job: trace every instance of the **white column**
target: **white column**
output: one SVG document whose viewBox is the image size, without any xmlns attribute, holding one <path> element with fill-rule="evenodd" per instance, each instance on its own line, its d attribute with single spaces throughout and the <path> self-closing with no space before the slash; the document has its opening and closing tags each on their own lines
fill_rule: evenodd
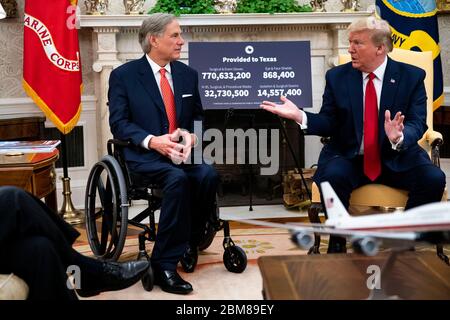
<svg viewBox="0 0 450 320">
<path fill-rule="evenodd" d="M 109 112 L 107 104 L 108 100 L 107 94 L 109 77 L 113 69 L 122 63 L 118 59 L 117 40 L 116 36 L 119 32 L 119 28 L 115 27 L 95 27 L 94 29 L 93 37 L 97 39 L 97 41 L 93 40 L 94 50 L 97 54 L 97 60 L 94 61 L 93 66 L 93 70 L 99 74 L 99 77 L 96 77 L 96 83 L 95 88 L 98 99 L 97 102 L 97 149 L 99 158 L 106 154 L 106 141 L 112 137 L 109 126 Z"/>
<path fill-rule="evenodd" d="M 343 54 L 347 53 L 348 47 L 348 35 L 347 28 L 350 23 L 341 23 L 339 24 L 334 24 L 330 25 L 330 29 L 332 32 L 333 45 L 332 47 L 333 51 L 333 55 L 328 62 L 330 67 L 337 66 L 338 62 L 338 58 L 339 54 Z"/>
</svg>

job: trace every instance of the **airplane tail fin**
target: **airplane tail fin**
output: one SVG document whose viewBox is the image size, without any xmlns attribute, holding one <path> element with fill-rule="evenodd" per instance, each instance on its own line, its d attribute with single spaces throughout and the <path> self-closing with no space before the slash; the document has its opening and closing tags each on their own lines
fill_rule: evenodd
<svg viewBox="0 0 450 320">
<path fill-rule="evenodd" d="M 350 216 L 348 212 L 336 194 L 329 182 L 322 182 L 321 185 L 322 193 L 327 214 L 329 219 L 331 220 L 345 218 Z"/>
</svg>

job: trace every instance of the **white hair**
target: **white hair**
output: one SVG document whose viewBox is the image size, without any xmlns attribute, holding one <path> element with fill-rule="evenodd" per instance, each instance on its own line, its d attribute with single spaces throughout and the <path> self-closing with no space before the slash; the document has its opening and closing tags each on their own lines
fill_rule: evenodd
<svg viewBox="0 0 450 320">
<path fill-rule="evenodd" d="M 355 21 L 350 24 L 347 30 L 350 32 L 354 32 L 371 31 L 371 40 L 375 45 L 379 45 L 384 44 L 386 47 L 388 52 L 392 52 L 393 46 L 391 35 L 391 30 L 389 25 L 387 21 L 371 16 L 366 18 L 360 19 Z"/>
</svg>

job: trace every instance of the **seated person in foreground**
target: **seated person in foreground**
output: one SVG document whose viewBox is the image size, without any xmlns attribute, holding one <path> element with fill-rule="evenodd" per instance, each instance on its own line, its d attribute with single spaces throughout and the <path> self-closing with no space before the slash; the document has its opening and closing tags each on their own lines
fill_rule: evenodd
<svg viewBox="0 0 450 320">
<path fill-rule="evenodd" d="M 281 97 L 282 104 L 265 101 L 261 104 L 262 108 L 282 117 L 294 120 L 299 124 L 306 134 L 330 137 L 330 141 L 323 148 L 320 154 L 317 170 L 313 178 L 318 185 L 328 180 L 344 205 L 348 208 L 351 192 L 360 186 L 371 183 L 379 183 L 409 191 L 406 209 L 441 200 L 446 182 L 445 175 L 437 166 L 433 165 L 427 153 L 417 143 L 427 129 L 426 120 L 426 103 L 427 99 L 424 83 L 425 73 L 422 69 L 390 59 L 387 55 L 393 48 L 390 28 L 386 21 L 369 17 L 353 22 L 349 27 L 349 52 L 351 56 L 351 62 L 331 69 L 326 73 L 326 83 L 321 110 L 318 114 L 302 111 L 286 97 Z M 345 238 L 330 237 L 329 252 L 345 252 Z"/>
<path fill-rule="evenodd" d="M 120 263 L 112 262 L 104 262 L 82 255 L 72 248 L 72 244 L 80 234 L 36 197 L 19 188 L 3 186 L 0 190 L 0 205 L 2 209 L 0 215 L 0 273 L 12 273 L 23 279 L 29 287 L 28 300 L 76 300 L 77 296 L 72 288 L 67 285 L 67 271 L 69 266 L 77 266 L 80 270 L 80 282 L 77 291 L 78 295 L 85 297 L 92 296 L 104 291 L 120 290 L 128 287 L 139 281 L 150 265 L 147 261 L 136 261 Z"/>
</svg>

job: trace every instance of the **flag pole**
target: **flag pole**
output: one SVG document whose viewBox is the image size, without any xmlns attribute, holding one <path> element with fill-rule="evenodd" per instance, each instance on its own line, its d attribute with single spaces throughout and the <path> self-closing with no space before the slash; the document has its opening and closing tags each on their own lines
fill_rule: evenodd
<svg viewBox="0 0 450 320">
<path fill-rule="evenodd" d="M 63 204 L 61 209 L 59 213 L 64 220 L 70 224 L 80 224 L 84 222 L 84 216 L 83 212 L 74 208 L 71 198 L 70 179 L 68 175 L 67 150 L 66 143 L 66 135 L 60 131 L 61 141 L 61 145 L 63 169 L 63 176 L 62 180 L 63 184 Z"/>
</svg>

